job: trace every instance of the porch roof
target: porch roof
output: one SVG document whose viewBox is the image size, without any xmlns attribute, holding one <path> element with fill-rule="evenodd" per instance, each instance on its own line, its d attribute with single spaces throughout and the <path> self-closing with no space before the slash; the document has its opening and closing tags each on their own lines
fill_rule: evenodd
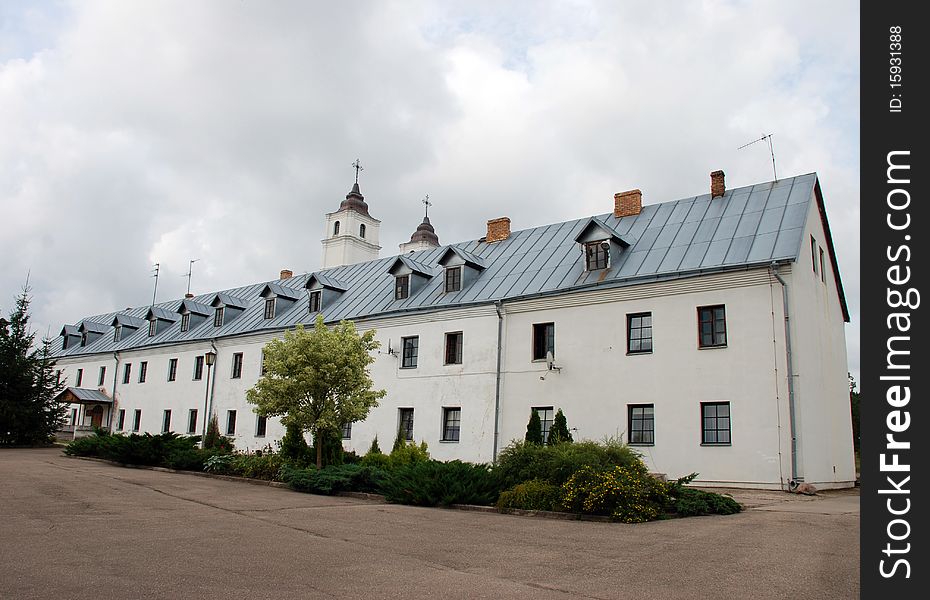
<svg viewBox="0 0 930 600">
<path fill-rule="evenodd" d="M 56 400 L 74 403 L 113 403 L 112 399 L 102 392 L 98 390 L 75 387 L 67 387 L 57 395 Z"/>
</svg>

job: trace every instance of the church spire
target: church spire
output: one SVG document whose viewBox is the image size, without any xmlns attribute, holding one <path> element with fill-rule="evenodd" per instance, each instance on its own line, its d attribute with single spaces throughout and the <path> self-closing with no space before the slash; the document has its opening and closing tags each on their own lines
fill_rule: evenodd
<svg viewBox="0 0 930 600">
<path fill-rule="evenodd" d="M 339 209 L 340 211 L 350 209 L 370 217 L 368 211 L 368 206 L 364 199 L 364 196 L 361 194 L 358 181 L 359 177 L 359 172 L 365 169 L 361 166 L 359 158 L 352 165 L 356 172 L 355 177 L 355 182 L 350 192 L 346 195 L 346 199 L 341 203 Z"/>
<path fill-rule="evenodd" d="M 440 246 L 439 238 L 430 222 L 428 215 L 428 209 L 433 204 L 429 200 L 429 196 L 428 195 L 421 201 L 425 206 L 425 211 L 423 220 L 412 235 L 409 242 L 400 244 L 400 251 L 403 253 L 432 248 Z"/>
</svg>

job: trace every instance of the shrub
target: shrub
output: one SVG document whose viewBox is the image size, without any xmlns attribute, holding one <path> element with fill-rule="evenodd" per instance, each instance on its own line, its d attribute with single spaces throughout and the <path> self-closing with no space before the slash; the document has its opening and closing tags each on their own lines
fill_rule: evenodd
<svg viewBox="0 0 930 600">
<path fill-rule="evenodd" d="M 391 456 L 380 453 L 374 453 L 368 452 L 361 460 L 360 464 L 363 466 L 374 467 L 383 470 L 389 470 L 391 467 Z"/>
<path fill-rule="evenodd" d="M 106 441 L 101 438 L 107 437 L 97 434 L 75 439 L 66 446 L 64 450 L 65 454 L 71 456 L 82 456 L 99 457 L 103 456 Z"/>
<path fill-rule="evenodd" d="M 378 492 L 385 477 L 384 472 L 377 468 L 359 465 L 348 465 L 330 466 L 320 470 L 313 468 L 298 469 L 285 465 L 281 470 L 281 478 L 294 490 L 304 492 L 331 495 L 344 491 L 369 492 Z"/>
<path fill-rule="evenodd" d="M 377 435 L 376 434 L 369 449 L 367 454 L 383 454 L 379 446 L 378 441 Z"/>
<path fill-rule="evenodd" d="M 203 470 L 214 474 L 231 475 L 233 474 L 233 462 L 236 458 L 235 455 L 229 454 L 217 454 L 205 460 Z"/>
<path fill-rule="evenodd" d="M 509 490 L 502 492 L 497 502 L 498 509 L 544 510 L 549 511 L 561 509 L 561 491 L 559 487 L 540 480 L 534 479 L 515 486 Z"/>
<path fill-rule="evenodd" d="M 304 434 L 300 427 L 289 423 L 286 427 L 286 434 L 281 438 L 279 453 L 284 460 L 298 466 L 306 466 L 315 462 L 315 456 L 304 438 Z"/>
<path fill-rule="evenodd" d="M 613 520 L 628 523 L 644 522 L 658 518 L 670 501 L 668 493 L 668 484 L 649 475 L 645 467 L 640 462 L 638 465 L 620 466 L 600 470 L 587 466 L 580 469 L 562 486 L 563 498 L 563 505 L 572 512 L 609 516 Z"/>
<path fill-rule="evenodd" d="M 236 455 L 231 462 L 231 469 L 233 474 L 244 477 L 266 480 L 276 480 L 280 470 L 284 463 L 283 458 L 278 454 L 250 454 Z"/>
<path fill-rule="evenodd" d="M 419 446 L 414 443 L 405 443 L 395 448 L 390 455 L 390 466 L 393 468 L 416 463 L 428 461 L 430 458 L 427 445 L 424 440 Z"/>
<path fill-rule="evenodd" d="M 314 445 L 312 449 L 313 462 L 315 463 L 316 451 L 316 444 L 322 444 L 322 465 L 325 467 L 331 465 L 341 465 L 344 461 L 344 452 L 342 442 L 341 430 L 327 430 L 318 432 L 314 437 Z"/>
<path fill-rule="evenodd" d="M 588 466 L 601 469 L 617 466 L 642 465 L 639 455 L 623 443 L 612 440 L 606 440 L 602 443 L 590 441 L 543 446 L 528 442 L 514 442 L 500 453 L 494 471 L 500 482 L 501 489 L 507 489 L 529 480 L 538 479 L 559 486 L 563 484 L 576 472 L 583 467 Z"/>
<path fill-rule="evenodd" d="M 402 424 L 398 428 L 392 448 L 392 453 L 397 450 L 408 445 L 405 432 Z"/>
<path fill-rule="evenodd" d="M 527 426 L 527 430 L 525 436 L 525 442 L 529 444 L 542 445 L 543 441 L 541 420 L 536 410 L 531 410 L 530 419 Z"/>
<path fill-rule="evenodd" d="M 548 444 L 553 445 L 573 442 L 573 438 L 567 426 L 567 421 L 561 409 L 558 409 L 556 413 L 551 427 L 549 431 Z"/>
<path fill-rule="evenodd" d="M 728 515 L 740 512 L 742 508 L 740 504 L 730 497 L 715 493 L 691 488 L 682 488 L 672 502 L 671 507 L 681 517 L 714 514 Z"/>
<path fill-rule="evenodd" d="M 65 454 L 80 456 L 96 456 L 124 464 L 162 466 L 178 469 L 201 470 L 206 455 L 198 448 L 199 436 L 180 436 L 171 432 L 154 435 L 149 434 L 113 435 L 103 432 L 98 432 L 94 435 L 77 439 L 70 443 L 65 449 Z"/>
<path fill-rule="evenodd" d="M 497 485 L 488 465 L 467 463 L 456 460 L 445 462 L 431 460 L 414 462 L 394 468 L 388 475 L 382 486 L 382 491 L 390 502 L 423 506 L 446 506 L 452 504 L 469 504 L 492 505 L 497 498 Z"/>
</svg>

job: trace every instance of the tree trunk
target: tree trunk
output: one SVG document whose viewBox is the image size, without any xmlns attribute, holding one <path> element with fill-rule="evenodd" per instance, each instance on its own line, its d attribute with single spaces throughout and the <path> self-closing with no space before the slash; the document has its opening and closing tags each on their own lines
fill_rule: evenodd
<svg viewBox="0 0 930 600">
<path fill-rule="evenodd" d="M 316 465 L 318 470 L 322 469 L 322 440 L 319 431 L 314 437 L 315 444 L 316 448 Z"/>
</svg>

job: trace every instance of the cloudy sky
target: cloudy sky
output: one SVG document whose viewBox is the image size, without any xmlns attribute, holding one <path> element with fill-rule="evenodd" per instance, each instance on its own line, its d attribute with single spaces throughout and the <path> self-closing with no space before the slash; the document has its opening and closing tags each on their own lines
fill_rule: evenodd
<svg viewBox="0 0 930 600">
<path fill-rule="evenodd" d="M 33 298 L 33 325 L 40 335 L 87 316 L 151 302 L 153 263 L 160 263 L 159 301 L 183 297 L 190 259 L 194 259 L 192 292 L 202 293 L 276 278 L 282 267 L 300 273 L 318 268 L 324 213 L 335 210 L 353 183 L 352 161 L 362 160 L 361 187 L 373 215 L 381 220 L 382 255 L 394 254 L 420 221 L 425 193 L 435 202 L 430 216 L 443 243 L 483 236 L 487 219 L 507 215 L 519 229 L 611 211 L 615 192 L 639 187 L 647 204 L 706 193 L 711 170 L 725 169 L 729 188 L 773 179 L 767 144 L 737 147 L 772 132 L 780 177 L 816 171 L 820 177 L 853 321 L 847 328 L 850 370 L 859 377 L 859 4 L 839 1 L 687 1 L 427 2 L 136 1 L 0 2 L 0 311 L 6 315 L 28 272 Z"/>
</svg>

